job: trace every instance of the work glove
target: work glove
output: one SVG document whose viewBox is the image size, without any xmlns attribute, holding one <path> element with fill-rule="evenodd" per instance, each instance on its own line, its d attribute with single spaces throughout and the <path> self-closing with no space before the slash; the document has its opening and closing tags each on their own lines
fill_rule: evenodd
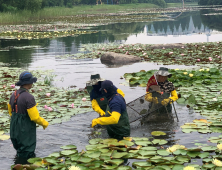
<svg viewBox="0 0 222 170">
<path fill-rule="evenodd" d="M 121 115 L 121 114 L 115 111 L 113 111 L 113 112 L 109 114 L 112 116 L 107 117 L 103 117 L 97 118 L 92 120 L 92 127 L 93 127 L 98 124 L 102 125 L 106 125 L 117 124 Z"/>
<path fill-rule="evenodd" d="M 178 97 L 176 90 L 172 90 L 174 91 L 171 91 L 171 95 L 170 99 L 173 99 L 171 100 L 175 101 L 179 98 Z"/>
<path fill-rule="evenodd" d="M 11 117 L 12 115 L 12 109 L 10 104 L 8 102 L 7 106 L 8 104 L 8 112 Z"/>
<path fill-rule="evenodd" d="M 154 104 L 158 104 L 158 98 L 156 97 L 152 97 L 152 101 Z"/>
<path fill-rule="evenodd" d="M 97 119 L 93 119 L 92 122 L 92 128 L 98 124 L 99 120 L 96 118 Z"/>
<path fill-rule="evenodd" d="M 162 99 L 161 104 L 165 106 L 172 103 L 173 100 L 169 98 L 163 100 Z"/>
<path fill-rule="evenodd" d="M 92 101 L 91 100 L 93 110 L 100 114 L 101 116 L 105 116 L 105 112 L 101 109 L 98 103 L 94 98 Z"/>
</svg>

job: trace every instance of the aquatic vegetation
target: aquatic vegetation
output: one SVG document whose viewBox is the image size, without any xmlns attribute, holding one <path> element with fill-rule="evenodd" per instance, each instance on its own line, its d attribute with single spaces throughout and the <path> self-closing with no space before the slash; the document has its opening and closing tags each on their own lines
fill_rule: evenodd
<svg viewBox="0 0 222 170">
<path fill-rule="evenodd" d="M 215 158 L 216 159 L 213 159 L 212 163 L 217 166 L 221 167 L 222 166 L 222 162 L 219 160 Z"/>
<path fill-rule="evenodd" d="M 153 131 L 151 134 L 151 135 L 156 136 L 166 135 L 166 133 L 161 131 Z"/>
<path fill-rule="evenodd" d="M 9 135 L 5 135 L 4 132 L 5 131 L 0 131 L 0 140 L 7 140 L 11 137 Z"/>
<path fill-rule="evenodd" d="M 51 70 L 46 71 L 42 70 L 36 70 L 32 71 L 33 75 L 37 77 L 38 81 L 34 85 L 30 92 L 35 98 L 38 105 L 37 107 L 39 111 L 41 116 L 45 118 L 50 124 L 54 124 L 69 121 L 71 117 L 77 114 L 83 113 L 87 112 L 92 111 L 91 104 L 88 93 L 85 89 L 79 89 L 71 88 L 63 89 L 50 86 L 44 82 L 46 76 L 50 74 L 51 76 Z M 19 73 L 25 70 L 17 68 L 11 68 L 3 66 L 0 70 L 1 83 L 0 84 L 0 106 L 1 110 L 0 117 L 0 131 L 9 132 L 10 124 L 10 117 L 7 108 L 7 104 L 12 93 L 12 92 L 18 88 L 14 84 L 18 81 Z M 4 65 L 1 62 L 0 65 Z"/>
<path fill-rule="evenodd" d="M 220 67 L 214 67 L 210 68 L 194 69 L 187 70 L 171 69 L 170 72 L 173 76 L 168 80 L 172 82 L 177 89 L 177 91 L 180 95 L 180 98 L 176 102 L 180 104 L 184 105 L 188 107 L 193 107 L 194 110 L 202 116 L 207 118 L 205 119 L 195 120 L 192 122 L 188 122 L 181 126 L 183 132 L 186 133 L 196 132 L 203 133 L 207 133 L 218 132 L 221 126 L 221 117 L 222 113 L 221 106 L 222 100 L 221 96 L 222 86 L 219 85 L 222 81 L 222 73 Z M 128 81 L 131 86 L 135 86 L 138 85 L 142 87 L 146 87 L 146 84 L 149 78 L 153 75 L 156 70 L 145 71 L 144 69 L 139 72 L 135 73 L 125 73 L 124 78 Z"/>
<path fill-rule="evenodd" d="M 52 38 L 62 37 L 71 36 L 78 36 L 82 34 L 89 34 L 98 32 L 96 31 L 88 31 L 74 30 L 56 31 L 44 31 L 40 32 L 26 31 L 19 31 L 16 30 L 12 31 L 0 32 L 0 38 L 3 39 L 16 39 L 20 40 L 21 39 L 30 39 L 28 40 L 35 39 Z"/>
<path fill-rule="evenodd" d="M 141 58 L 141 62 L 153 62 L 166 65 L 170 64 L 187 65 L 214 64 L 218 64 L 222 63 L 221 57 L 222 55 L 222 45 L 221 47 L 222 42 L 212 42 L 208 43 L 199 43 L 185 44 L 182 46 L 179 44 L 172 45 L 171 47 L 165 48 L 163 50 L 163 47 L 168 45 L 160 45 L 138 44 L 121 44 L 117 43 L 101 44 L 90 44 L 84 45 L 80 51 L 88 51 L 88 53 L 81 53 L 69 55 L 57 56 L 55 57 L 62 58 L 70 58 L 74 59 L 87 58 L 92 58 L 92 59 L 101 57 L 103 53 L 107 52 L 111 52 L 120 53 L 124 54 L 137 56 Z M 185 55 L 181 55 L 182 52 Z M 178 48 L 181 46 L 182 48 Z"/>
<path fill-rule="evenodd" d="M 218 155 L 211 154 L 206 151 L 216 151 L 216 147 L 210 150 L 206 148 L 209 148 L 213 146 L 207 146 L 200 148 L 186 148 L 182 145 L 174 145 L 168 148 L 169 151 L 165 150 L 160 144 L 154 144 L 153 141 L 158 139 L 153 139 L 142 137 L 143 138 L 135 137 L 128 137 L 131 141 L 125 139 L 118 142 L 116 139 L 105 139 L 97 138 L 89 140 L 89 145 L 85 146 L 86 150 L 83 150 L 80 152 L 77 151 L 77 147 L 74 145 L 66 145 L 61 147 L 61 151 L 52 153 L 44 158 L 31 158 L 27 161 L 32 164 L 28 166 L 36 165 L 40 168 L 37 168 L 42 170 L 47 169 L 62 169 L 66 170 L 71 169 L 126 169 L 133 169 L 129 166 L 123 166 L 124 159 L 128 159 L 128 161 L 132 162 L 132 167 L 136 169 L 142 168 L 147 169 L 172 169 L 197 170 L 211 168 L 216 168 L 216 166 L 221 166 L 221 161 L 217 160 L 221 157 Z M 195 159 L 202 160 L 202 165 L 192 164 L 186 164 Z M 143 146 L 137 144 L 138 141 L 150 142 L 148 147 L 147 145 Z M 17 166 L 16 164 L 11 167 Z M 28 165 L 22 165 L 23 167 Z"/>
</svg>

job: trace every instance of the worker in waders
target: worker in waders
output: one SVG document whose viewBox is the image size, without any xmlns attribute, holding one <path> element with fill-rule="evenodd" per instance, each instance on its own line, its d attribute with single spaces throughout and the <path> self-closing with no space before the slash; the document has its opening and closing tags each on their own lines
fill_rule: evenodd
<svg viewBox="0 0 222 170">
<path fill-rule="evenodd" d="M 91 80 L 86 82 L 86 87 L 90 95 L 90 98 L 92 105 L 93 110 L 97 112 L 100 116 L 105 116 L 106 109 L 108 104 L 108 102 L 106 98 L 102 93 L 100 90 L 101 86 L 101 84 L 105 79 L 102 78 L 101 79 L 99 74 L 94 74 L 96 75 L 91 75 Z M 113 86 L 115 91 L 120 94 L 124 97 L 126 95 L 121 91 L 123 90 L 118 89 L 114 86 Z"/>
<path fill-rule="evenodd" d="M 19 81 L 16 84 L 16 86 L 20 86 L 20 89 L 17 90 L 11 95 L 10 100 L 8 104 L 8 110 L 11 117 L 10 128 L 10 137 L 14 147 L 16 149 L 17 153 L 16 157 L 27 159 L 33 157 L 35 157 L 36 139 L 36 123 L 40 125 L 45 129 L 48 125 L 48 122 L 40 116 L 38 111 L 36 107 L 37 105 L 34 96 L 29 93 L 29 89 L 31 89 L 33 84 L 37 81 L 37 78 L 32 76 L 33 75 L 29 72 L 25 71 L 26 72 L 21 73 L 19 77 Z"/>
<path fill-rule="evenodd" d="M 149 82 L 148 81 L 147 88 L 147 93 L 144 99 L 150 102 L 151 102 L 149 106 L 150 111 L 155 110 L 156 110 L 155 113 L 156 111 L 158 115 L 162 115 L 164 113 L 170 113 L 172 112 L 172 108 L 171 104 L 178 99 L 178 96 L 174 86 L 173 83 L 168 81 L 167 79 L 171 77 L 173 75 L 168 72 L 168 68 L 163 67 L 159 67 L 161 68 L 155 73 L 154 74 L 156 78 L 157 79 L 152 81 L 157 81 L 157 86 L 152 86 L 148 87 Z"/>
<path fill-rule="evenodd" d="M 108 102 L 107 109 L 106 107 L 105 117 L 100 117 L 92 120 L 92 127 L 93 127 L 98 124 L 102 125 L 106 125 L 107 131 L 110 138 L 114 138 L 122 141 L 123 137 L 129 137 L 130 135 L 130 127 L 128 115 L 127 113 L 125 100 L 122 95 L 118 94 L 115 87 L 111 81 L 107 80 L 106 80 L 101 83 L 101 87 L 100 89 L 101 93 L 105 96 Z"/>
</svg>

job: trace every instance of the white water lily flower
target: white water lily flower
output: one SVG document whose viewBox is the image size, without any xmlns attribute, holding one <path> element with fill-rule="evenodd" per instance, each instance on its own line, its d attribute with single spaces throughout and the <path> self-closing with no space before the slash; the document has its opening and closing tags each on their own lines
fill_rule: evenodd
<svg viewBox="0 0 222 170">
<path fill-rule="evenodd" d="M 213 101 L 217 101 L 217 98 L 213 98 Z"/>
<path fill-rule="evenodd" d="M 77 166 L 72 166 L 68 168 L 70 169 L 68 170 L 82 170 Z"/>
<path fill-rule="evenodd" d="M 204 69 L 200 69 L 199 71 L 204 71 Z"/>
<path fill-rule="evenodd" d="M 193 167 L 191 166 L 187 166 L 182 169 L 184 170 L 197 170 Z"/>
<path fill-rule="evenodd" d="M 217 166 L 221 167 L 222 166 L 222 162 L 215 158 L 216 159 L 213 159 L 212 163 Z"/>
</svg>

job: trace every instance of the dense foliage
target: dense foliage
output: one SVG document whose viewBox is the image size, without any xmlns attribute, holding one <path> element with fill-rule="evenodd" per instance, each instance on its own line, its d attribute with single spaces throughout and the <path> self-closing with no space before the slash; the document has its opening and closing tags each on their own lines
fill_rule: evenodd
<svg viewBox="0 0 222 170">
<path fill-rule="evenodd" d="M 0 0 L 0 11 L 3 12 L 12 12 L 18 10 L 30 10 L 34 12 L 42 8 L 46 7 L 63 6 L 71 8 L 72 7 L 76 5 L 80 5 L 83 4 L 87 5 L 106 4 L 120 4 L 139 3 L 150 3 L 155 4 L 161 7 L 165 7 L 167 5 L 166 4 L 165 0 Z M 168 0 L 170 3 L 170 1 L 174 2 L 174 0 Z"/>
<path fill-rule="evenodd" d="M 220 0 L 199 0 L 198 4 L 201 5 L 222 5 L 222 1 Z"/>
</svg>

